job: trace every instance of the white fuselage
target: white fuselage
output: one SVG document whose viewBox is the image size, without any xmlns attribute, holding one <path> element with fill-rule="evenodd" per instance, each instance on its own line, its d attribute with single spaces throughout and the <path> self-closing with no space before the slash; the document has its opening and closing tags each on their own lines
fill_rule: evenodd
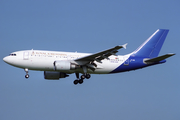
<svg viewBox="0 0 180 120">
<path fill-rule="evenodd" d="M 82 57 L 90 55 L 89 53 L 85 53 L 69 52 L 63 52 L 51 51 L 33 50 L 26 50 L 24 51 L 20 51 L 11 53 L 10 56 L 5 57 L 4 60 L 5 61 L 9 64 L 14 66 L 17 67 L 25 69 L 26 68 L 30 70 L 47 71 L 55 71 L 54 68 L 54 61 L 69 61 L 72 63 L 76 63 L 74 60 Z M 100 62 L 102 63 L 98 62 L 94 61 L 94 62 L 97 66 L 95 71 L 93 71 L 88 69 L 88 73 L 95 74 L 105 74 L 109 73 L 115 69 L 126 61 L 130 55 L 129 53 L 129 55 L 121 56 L 115 56 L 113 55 L 108 58 L 110 59 L 105 59 Z M 75 70 L 59 70 L 57 71 L 69 73 L 74 73 L 78 72 L 83 73 L 83 71 L 82 69 L 79 69 Z M 85 60 L 84 62 L 86 62 Z"/>
</svg>

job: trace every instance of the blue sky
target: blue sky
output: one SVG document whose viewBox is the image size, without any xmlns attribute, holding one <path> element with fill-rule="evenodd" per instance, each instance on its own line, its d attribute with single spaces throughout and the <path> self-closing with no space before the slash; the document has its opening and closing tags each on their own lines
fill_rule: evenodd
<svg viewBox="0 0 180 120">
<path fill-rule="evenodd" d="M 74 119 L 79 120 L 110 120 L 115 120 L 119 119 L 128 120 L 145 120 L 160 119 L 167 120 L 171 119 L 176 120 L 180 120 L 180 73 L 179 75 L 180 67 L 179 47 L 180 41 L 180 9 L 178 0 L 111 0 L 93 0 L 89 1 L 79 0 L 50 0 L 33 0 L 29 1 L 19 0 L 0 0 L 0 49 L 1 53 L 0 70 L 1 75 L 0 84 L 0 120 L 30 120 L 34 119 L 43 120 L 48 120 L 50 119 L 57 120 L 61 119 L 70 120 Z M 67 78 L 56 81 L 48 81 L 43 79 L 43 72 L 35 71 L 30 71 L 30 77 L 27 81 L 24 77 L 25 73 L 23 69 L 16 68 L 4 63 L 3 58 L 13 51 L 32 49 L 66 51 L 72 52 L 76 51 L 81 52 L 95 53 L 122 44 L 128 43 L 127 49 L 121 49 L 118 54 L 123 55 L 133 51 L 154 32 L 159 28 L 171 29 L 162 48 L 160 55 L 168 53 L 176 53 L 176 55 L 168 59 L 165 64 L 150 67 L 134 71 L 108 75 L 92 75 L 91 79 L 87 80 L 81 85 L 72 85 L 75 78 L 74 74 Z"/>
</svg>

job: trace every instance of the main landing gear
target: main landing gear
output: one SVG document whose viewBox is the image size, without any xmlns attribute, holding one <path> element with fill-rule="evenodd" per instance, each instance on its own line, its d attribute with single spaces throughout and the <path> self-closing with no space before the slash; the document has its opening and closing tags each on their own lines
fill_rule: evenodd
<svg viewBox="0 0 180 120">
<path fill-rule="evenodd" d="M 77 78 L 74 82 L 75 85 L 79 84 L 77 83 L 82 84 L 85 78 L 88 79 L 91 77 L 90 74 L 87 73 L 87 66 L 82 66 L 82 68 L 84 73 L 85 74 L 81 75 L 81 80 L 79 77 L 79 73 L 74 73 L 76 74 L 76 78 Z"/>
<path fill-rule="evenodd" d="M 24 70 L 26 73 L 25 77 L 26 79 L 29 78 L 28 69 L 29 68 L 25 68 Z"/>
<path fill-rule="evenodd" d="M 82 84 L 83 83 L 85 78 L 88 79 L 92 76 L 89 74 L 85 74 L 81 75 L 81 78 L 79 78 L 79 73 L 75 73 L 77 78 L 74 82 L 75 85 L 79 84 L 77 83 Z"/>
</svg>

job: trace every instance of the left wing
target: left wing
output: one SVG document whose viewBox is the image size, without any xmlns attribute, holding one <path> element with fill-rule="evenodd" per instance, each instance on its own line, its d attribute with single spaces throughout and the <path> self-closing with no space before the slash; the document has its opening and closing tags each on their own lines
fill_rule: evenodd
<svg viewBox="0 0 180 120">
<path fill-rule="evenodd" d="M 117 53 L 119 49 L 124 48 L 126 49 L 127 43 L 126 44 L 119 46 L 117 46 L 113 48 L 106 50 L 105 50 L 101 52 L 96 53 L 91 55 L 86 56 L 81 58 L 75 59 L 76 62 L 81 61 L 88 61 L 86 62 L 96 61 L 101 63 L 101 60 L 106 59 L 110 59 L 108 57 L 112 55 L 116 55 L 116 53 Z"/>
</svg>

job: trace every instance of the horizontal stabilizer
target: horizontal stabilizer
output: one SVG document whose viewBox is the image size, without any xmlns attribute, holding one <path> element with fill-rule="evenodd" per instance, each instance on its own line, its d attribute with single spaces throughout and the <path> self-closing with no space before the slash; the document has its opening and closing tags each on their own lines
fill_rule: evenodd
<svg viewBox="0 0 180 120">
<path fill-rule="evenodd" d="M 169 54 L 164 55 L 150 59 L 143 61 L 146 63 L 158 62 L 163 60 L 176 54 L 172 53 L 169 53 Z"/>
</svg>

